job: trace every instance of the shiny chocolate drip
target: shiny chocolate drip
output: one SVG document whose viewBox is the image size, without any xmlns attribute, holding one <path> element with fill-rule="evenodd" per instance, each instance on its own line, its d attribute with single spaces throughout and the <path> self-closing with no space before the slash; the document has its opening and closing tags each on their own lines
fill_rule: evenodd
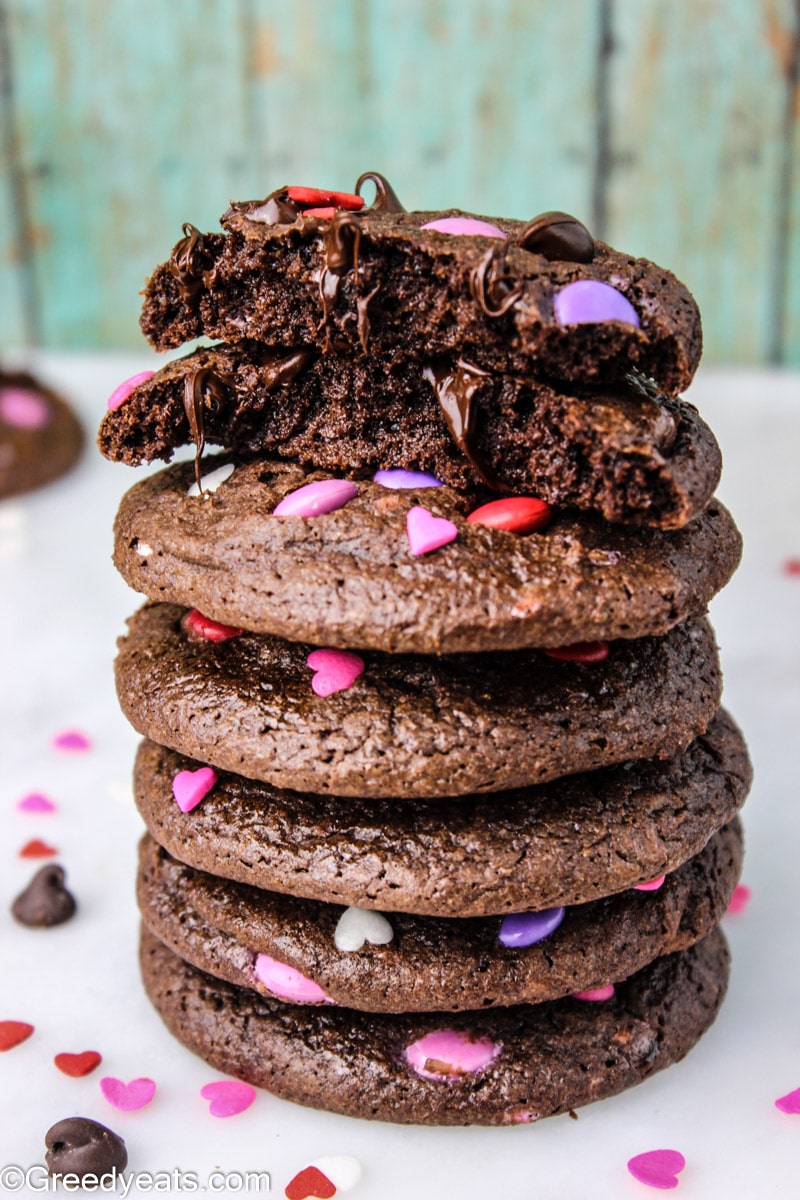
<svg viewBox="0 0 800 1200">
<path fill-rule="evenodd" d="M 484 381 L 490 377 L 488 373 L 460 358 L 455 365 L 436 363 L 424 368 L 423 376 L 432 386 L 452 439 L 469 461 L 484 484 L 495 492 L 508 490 L 497 478 L 483 458 L 474 442 L 477 411 L 472 400 Z"/>
<path fill-rule="evenodd" d="M 367 354 L 369 341 L 370 329 L 370 322 L 368 312 L 368 306 L 380 289 L 380 282 L 370 292 L 365 295 L 358 296 L 356 299 L 357 317 L 357 329 L 360 343 L 365 354 Z"/>
<path fill-rule="evenodd" d="M 323 235 L 323 248 L 325 264 L 319 279 L 319 292 L 323 307 L 323 315 L 318 330 L 325 329 L 326 338 L 324 350 L 330 350 L 329 319 L 337 296 L 342 275 L 352 269 L 356 286 L 358 282 L 358 259 L 361 236 L 361 226 L 358 217 L 350 211 L 336 211 Z"/>
<path fill-rule="evenodd" d="M 584 225 L 573 216 L 559 211 L 549 211 L 539 215 L 526 225 L 517 241 L 523 249 L 542 255 L 549 261 L 560 261 L 588 263 L 593 260 L 595 250 L 593 238 Z"/>
<path fill-rule="evenodd" d="M 293 224 L 302 211 L 302 207 L 288 197 L 288 187 L 284 185 L 271 193 L 262 201 L 252 208 L 238 205 L 233 205 L 226 214 L 244 210 L 244 214 L 248 220 L 269 225 L 282 224 Z"/>
<path fill-rule="evenodd" d="M 211 368 L 196 368 L 185 377 L 183 402 L 192 438 L 195 444 L 195 474 L 198 490 L 202 492 L 200 462 L 205 443 L 205 404 L 213 412 L 217 411 L 227 399 L 227 389 L 233 386 L 232 381 L 218 374 Z"/>
<path fill-rule="evenodd" d="M 276 357 L 261 366 L 260 373 L 264 389 L 268 391 L 281 384 L 290 384 L 313 359 L 315 353 L 310 349 L 298 349 L 281 356 Z"/>
<path fill-rule="evenodd" d="M 500 248 L 492 247 L 486 251 L 479 264 L 470 273 L 469 284 L 472 295 L 485 314 L 490 317 L 501 317 L 515 305 L 522 295 L 522 287 L 519 281 L 513 281 L 507 272 L 506 247 Z"/>
<path fill-rule="evenodd" d="M 181 299 L 186 306 L 195 307 L 199 301 L 203 286 L 203 274 L 212 264 L 213 258 L 205 248 L 202 235 L 191 223 L 185 222 L 182 227 L 184 236 L 174 247 L 168 263 L 169 271 L 177 281 Z"/>
<path fill-rule="evenodd" d="M 402 213 L 406 212 L 390 183 L 382 174 L 372 171 L 367 171 L 360 175 L 355 185 L 355 194 L 360 196 L 363 183 L 369 181 L 374 183 L 376 190 L 376 195 L 372 204 L 366 211 L 370 212 L 391 213 Z"/>
</svg>

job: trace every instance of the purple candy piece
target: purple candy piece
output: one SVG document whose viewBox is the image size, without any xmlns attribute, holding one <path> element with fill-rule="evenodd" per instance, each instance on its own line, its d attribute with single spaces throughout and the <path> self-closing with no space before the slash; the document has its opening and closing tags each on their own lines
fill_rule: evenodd
<svg viewBox="0 0 800 1200">
<path fill-rule="evenodd" d="M 559 291 L 554 298 L 555 315 L 560 325 L 564 326 L 587 323 L 601 323 L 614 320 L 640 328 L 639 316 L 629 300 L 620 292 L 610 285 L 596 280 L 582 279 L 569 284 Z"/>
<path fill-rule="evenodd" d="M 431 474 L 398 468 L 394 469 L 378 470 L 373 477 L 373 481 L 386 488 L 393 489 L 428 488 L 443 486 L 442 482 Z"/>
<path fill-rule="evenodd" d="M 350 481 L 337 479 L 328 479 L 305 485 L 284 497 L 274 510 L 272 515 L 281 516 L 313 517 L 329 513 L 342 508 L 358 494 L 358 487 Z"/>
<path fill-rule="evenodd" d="M 430 229 L 453 236 L 480 236 L 506 239 L 507 235 L 495 225 L 475 218 L 465 217 L 448 217 L 437 219 L 422 226 L 421 229 Z"/>
<path fill-rule="evenodd" d="M 511 914 L 503 920 L 499 935 L 500 942 L 505 946 L 511 948 L 526 947 L 546 938 L 556 930 L 563 920 L 566 911 L 562 906 L 536 912 Z"/>
</svg>

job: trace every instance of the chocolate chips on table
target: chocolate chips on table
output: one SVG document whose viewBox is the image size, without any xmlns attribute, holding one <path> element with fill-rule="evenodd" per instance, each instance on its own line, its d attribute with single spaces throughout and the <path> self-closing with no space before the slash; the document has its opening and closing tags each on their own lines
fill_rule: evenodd
<svg viewBox="0 0 800 1200">
<path fill-rule="evenodd" d="M 71 918 L 76 910 L 76 901 L 64 884 L 65 874 L 63 867 L 57 864 L 48 864 L 39 870 L 25 889 L 14 901 L 11 910 L 14 917 L 19 923 L 34 928 L 44 928 L 62 924 Z"/>
<path fill-rule="evenodd" d="M 98 437 L 107 458 L 138 465 L 193 442 L 196 459 L 151 475 L 125 496 L 115 523 L 115 566 L 148 599 L 119 643 L 117 690 L 124 713 L 145 737 L 134 774 L 137 804 L 150 832 L 140 858 L 141 974 L 152 1003 L 176 1038 L 216 1067 L 297 1102 L 368 1119 L 427 1124 L 525 1124 L 629 1087 L 684 1056 L 708 1026 L 724 996 L 729 958 L 719 923 L 739 874 L 742 846 L 736 815 L 751 782 L 745 744 L 720 705 L 721 675 L 705 607 L 737 567 L 741 539 L 714 494 L 722 461 L 712 431 L 676 392 L 692 380 L 702 343 L 695 301 L 669 272 L 596 241 L 576 217 L 550 211 L 525 222 L 460 212 L 406 212 L 385 177 L 365 171 L 350 192 L 291 185 L 226 211 L 220 233 L 186 234 L 146 286 L 142 329 L 159 350 L 204 335 L 223 340 L 119 385 Z"/>
<path fill-rule="evenodd" d="M 119 1135 L 96 1121 L 81 1117 L 70 1117 L 58 1122 L 49 1129 L 45 1136 L 46 1153 L 45 1158 L 50 1175 L 76 1175 L 81 1181 L 88 1176 L 101 1177 L 112 1172 L 120 1172 L 125 1169 L 128 1159 L 125 1143 Z"/>
</svg>

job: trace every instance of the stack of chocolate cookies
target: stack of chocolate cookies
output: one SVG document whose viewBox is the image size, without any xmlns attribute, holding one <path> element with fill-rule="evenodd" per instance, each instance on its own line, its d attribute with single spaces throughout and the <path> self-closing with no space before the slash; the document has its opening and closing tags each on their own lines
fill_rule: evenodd
<svg viewBox="0 0 800 1200">
<path fill-rule="evenodd" d="M 528 222 L 404 210 L 386 179 L 368 172 L 352 194 L 291 187 L 226 212 L 219 235 L 191 228 L 146 286 L 142 328 L 159 350 L 202 336 L 221 340 L 118 387 L 99 433 L 107 457 L 136 465 L 194 442 L 196 457 L 141 481 L 123 499 L 115 527 L 115 565 L 148 600 L 121 641 L 116 672 L 121 706 L 144 739 L 135 766 L 135 796 L 148 831 L 141 845 L 142 972 L 149 997 L 175 1036 L 220 1069 L 300 1103 L 381 1120 L 438 1124 L 523 1124 L 625 1089 L 683 1056 L 713 1020 L 725 992 L 729 957 L 718 926 L 738 877 L 743 849 L 737 815 L 751 780 L 745 744 L 720 702 L 722 676 L 705 609 L 739 562 L 740 536 L 714 496 L 721 458 L 711 430 L 677 393 L 690 382 L 701 353 L 700 317 L 688 291 L 664 269 L 596 242 L 575 218 L 551 212 Z M 370 207 L 359 194 L 368 179 L 376 190 Z"/>
</svg>

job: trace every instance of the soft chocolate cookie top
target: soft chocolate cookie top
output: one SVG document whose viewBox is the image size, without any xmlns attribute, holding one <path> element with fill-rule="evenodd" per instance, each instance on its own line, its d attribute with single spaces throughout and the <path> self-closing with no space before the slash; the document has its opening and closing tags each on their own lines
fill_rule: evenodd
<svg viewBox="0 0 800 1200">
<path fill-rule="evenodd" d="M 179 863 L 147 835 L 140 844 L 138 900 L 144 923 L 156 937 L 198 968 L 234 984 L 294 1003 L 332 1003 L 361 1011 L 392 1012 L 479 1009 L 523 1003 L 537 1003 L 622 981 L 657 957 L 683 949 L 710 933 L 724 915 L 742 866 L 742 836 L 738 820 L 714 836 L 702 852 L 648 890 L 631 890 L 583 905 L 486 919 L 452 919 L 381 913 L 302 900 L 227 881 Z M 286 966 L 300 975 L 287 977 Z"/>
<path fill-rule="evenodd" d="M 721 711 L 704 735 L 673 759 L 625 764 L 510 792 L 403 803 L 395 799 L 337 798 L 289 791 L 223 771 L 201 802 L 185 813 L 176 804 L 173 782 L 181 772 L 197 772 L 201 764 L 151 742 L 142 742 L 137 755 L 134 778 L 136 803 L 151 836 L 175 858 L 202 871 L 267 890 L 346 906 L 462 918 L 580 904 L 623 891 L 673 870 L 701 851 L 713 834 L 732 819 L 746 798 L 752 774 L 742 736 L 729 716 Z"/>
<path fill-rule="evenodd" d="M 226 234 L 201 234 L 188 224 L 169 261 L 156 269 L 147 286 L 141 323 L 144 333 L 158 350 L 204 335 L 232 342 L 247 338 L 285 346 L 316 345 L 391 358 L 406 356 L 425 363 L 442 356 L 463 358 L 481 368 L 584 381 L 615 378 L 635 366 L 669 392 L 681 391 L 691 380 L 702 352 L 699 309 L 685 287 L 668 271 L 644 259 L 634 259 L 586 235 L 580 250 L 563 238 L 560 246 L 546 246 L 528 221 L 477 217 L 457 209 L 438 212 L 403 212 L 376 205 L 364 208 L 356 197 L 324 206 L 296 202 L 283 187 L 264 200 L 236 204 L 222 217 Z"/>
<path fill-rule="evenodd" d="M 135 485 L 122 500 L 115 526 L 114 562 L 129 584 L 152 599 L 187 605 L 224 624 L 330 647 L 435 654 L 564 645 L 581 641 L 661 635 L 682 620 L 699 616 L 736 568 L 741 550 L 740 537 L 727 511 L 716 501 L 683 530 L 663 531 L 614 526 L 591 517 L 556 510 L 547 526 L 525 535 L 468 521 L 474 502 L 448 487 L 394 488 L 359 479 L 340 508 L 314 516 L 272 516 L 281 501 L 302 499 L 306 485 L 337 489 L 329 474 L 274 460 L 234 465 L 217 456 L 203 464 L 208 491 L 198 496 L 190 464 L 175 465 Z M 415 554 L 407 530 L 411 509 L 425 522 L 444 519 L 452 523 L 453 540 L 433 551 Z"/>
<path fill-rule="evenodd" d="M 117 690 L 123 712 L 140 734 L 211 765 L 283 787 L 346 796 L 428 797 L 499 791 L 636 758 L 669 757 L 706 729 L 720 702 L 721 678 L 714 638 L 706 622 L 679 625 L 664 637 L 614 642 L 605 660 L 586 663 L 552 658 L 546 652 L 522 651 L 430 657 L 320 650 L 269 636 L 241 632 L 216 642 L 184 610 L 168 604 L 150 604 L 130 618 L 128 635 L 120 640 L 116 668 Z"/>
<path fill-rule="evenodd" d="M 600 1003 L 571 999 L 467 1013 L 371 1014 L 327 1006 L 301 1006 L 272 1001 L 247 988 L 237 988 L 191 967 L 143 930 L 140 959 L 146 992 L 168 1027 L 179 1040 L 218 1069 L 295 1102 L 352 1116 L 402 1123 L 451 1125 L 528 1123 L 619 1092 L 683 1057 L 714 1019 L 726 989 L 730 961 L 724 937 L 718 929 L 690 949 L 657 960 L 616 988 L 612 998 Z"/>
<path fill-rule="evenodd" d="M 475 370 L 464 363 L 440 360 L 430 370 L 406 360 L 386 368 L 377 358 L 318 353 L 310 349 L 281 351 L 248 341 L 234 345 L 200 349 L 171 363 L 122 394 L 126 397 L 103 417 L 98 442 L 106 457 L 133 464 L 172 456 L 174 448 L 194 441 L 199 455 L 205 443 L 217 444 L 245 457 L 272 454 L 366 479 L 378 469 L 407 468 L 430 473 L 446 484 L 487 495 L 529 492 L 553 505 L 597 512 L 609 521 L 678 529 L 704 510 L 720 478 L 721 458 L 714 436 L 690 404 L 661 395 L 643 380 L 592 389 Z"/>
<path fill-rule="evenodd" d="M 25 493 L 51 482 L 67 472 L 79 458 L 84 442 L 83 430 L 71 406 L 59 394 L 25 371 L 6 371 L 0 368 L 0 497 Z"/>
</svg>

